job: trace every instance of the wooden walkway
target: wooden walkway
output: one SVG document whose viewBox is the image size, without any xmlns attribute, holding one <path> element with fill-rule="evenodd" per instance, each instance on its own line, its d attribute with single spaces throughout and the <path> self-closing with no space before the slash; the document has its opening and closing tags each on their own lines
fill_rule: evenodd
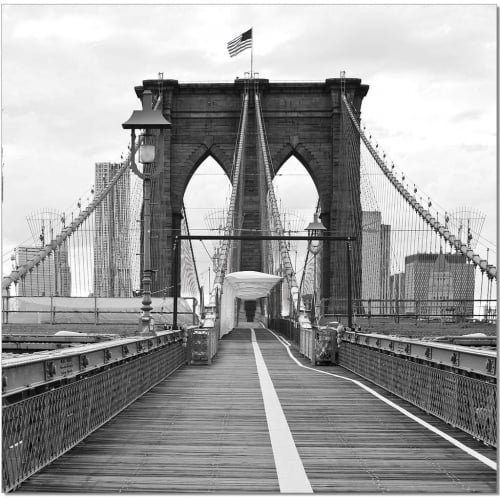
<svg viewBox="0 0 500 500">
<path fill-rule="evenodd" d="M 275 436 L 272 448 L 267 418 L 275 418 L 265 408 L 250 329 L 238 329 L 220 341 L 218 356 L 210 366 L 184 366 L 80 444 L 25 482 L 17 492 L 96 493 L 237 493 L 279 493 L 288 477 L 278 477 L 275 459 L 287 468 L 287 458 L 280 450 L 286 437 Z M 277 394 L 310 486 L 315 493 L 495 493 L 497 486 L 496 471 L 349 381 L 333 377 L 329 373 L 362 380 L 346 370 L 334 366 L 316 367 L 320 372 L 301 367 L 289 356 L 283 344 L 267 330 L 255 329 L 257 343 Z M 365 384 L 490 459 L 496 461 L 496 451 L 478 443 L 463 433 L 453 429 L 363 380 Z M 311 365 L 294 353 L 305 367 Z"/>
</svg>

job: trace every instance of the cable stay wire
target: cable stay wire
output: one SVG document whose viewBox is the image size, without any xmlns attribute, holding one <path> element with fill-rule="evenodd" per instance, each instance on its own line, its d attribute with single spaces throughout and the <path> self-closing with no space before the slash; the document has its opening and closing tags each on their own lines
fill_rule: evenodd
<svg viewBox="0 0 500 500">
<path fill-rule="evenodd" d="M 243 150 L 245 143 L 248 118 L 248 108 L 249 98 L 248 83 L 245 86 L 236 144 L 234 152 L 231 173 L 231 182 L 232 188 L 223 236 L 230 236 L 234 235 L 237 196 L 240 189 L 240 178 Z M 210 295 L 208 307 L 212 310 L 210 314 L 214 314 L 218 298 L 221 294 L 225 275 L 230 268 L 234 246 L 233 243 L 226 239 L 222 239 L 220 246 L 220 264 L 216 271 L 214 282 Z"/>
<path fill-rule="evenodd" d="M 278 236 L 285 234 L 282 224 L 275 193 L 272 181 L 274 172 L 263 119 L 263 113 L 258 89 L 255 89 L 255 103 L 257 126 L 257 132 L 261 155 L 262 155 L 267 192 L 271 214 L 270 222 L 272 225 L 271 232 Z M 298 305 L 299 288 L 298 287 L 295 273 L 289 253 L 288 247 L 285 241 L 281 240 L 279 242 L 280 256 L 284 265 L 286 281 L 291 292 L 294 306 L 297 311 Z"/>
<path fill-rule="evenodd" d="M 94 193 L 93 199 L 83 211 L 81 211 L 81 197 L 77 203 L 79 211 L 78 217 L 73 218 L 72 212 L 72 222 L 63 228 L 59 234 L 47 244 L 42 247 L 37 255 L 15 269 L 7 276 L 2 279 L 2 288 L 8 291 L 11 285 L 17 282 L 46 260 L 52 256 L 57 249 L 61 247 L 66 240 L 70 240 L 71 236 L 77 234 L 78 230 L 82 230 L 84 224 L 113 189 L 123 175 L 131 165 L 130 149 L 127 157 L 108 184 L 98 193 Z M 81 263 L 77 257 L 74 261 L 78 268 L 75 275 L 80 275 Z M 155 103 L 154 109 L 158 108 L 162 101 L 160 94 Z M 76 242 L 77 248 L 80 242 Z"/>
<path fill-rule="evenodd" d="M 497 279 L 497 270 L 496 266 L 489 264 L 487 260 L 482 258 L 472 250 L 468 240 L 466 244 L 462 240 L 451 233 L 450 228 L 443 224 L 439 220 L 439 216 L 435 216 L 430 212 L 432 204 L 430 198 L 428 198 L 428 208 L 423 207 L 422 200 L 417 200 L 416 196 L 412 195 L 408 190 L 403 183 L 399 181 L 392 170 L 378 152 L 378 142 L 374 148 L 371 141 L 365 134 L 354 114 L 353 110 L 344 92 L 342 95 L 342 104 L 349 116 L 352 124 L 355 128 L 361 139 L 385 177 L 407 203 L 424 222 L 427 226 L 425 247 L 426 251 L 430 251 L 435 241 L 436 236 L 442 239 L 458 252 L 462 254 L 477 267 L 486 274 L 489 279 Z"/>
</svg>

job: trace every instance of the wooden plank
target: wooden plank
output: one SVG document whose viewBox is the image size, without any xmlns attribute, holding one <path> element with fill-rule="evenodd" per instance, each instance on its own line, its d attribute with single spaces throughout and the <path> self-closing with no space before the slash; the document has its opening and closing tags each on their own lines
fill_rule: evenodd
<svg viewBox="0 0 500 500">
<path fill-rule="evenodd" d="M 242 329 L 225 336 L 212 365 L 186 366 L 176 372 L 75 448 L 24 483 L 19 492 L 114 493 L 277 493 L 279 489 L 249 330 Z M 496 472 L 398 412 L 350 382 L 299 367 L 288 355 L 282 345 L 268 331 L 256 329 L 257 340 L 312 487 L 316 493 L 496 493 Z M 373 385 L 378 391 L 419 416 L 494 460 L 497 453 Z M 369 383 L 340 367 L 326 366 L 318 369 Z"/>
<path fill-rule="evenodd" d="M 496 472 L 374 397 L 351 382 L 301 368 L 287 355 L 283 346 L 277 349 L 276 339 L 264 330 L 257 330 L 257 338 L 313 489 L 317 493 L 475 493 L 496 491 Z M 478 443 L 460 431 L 451 428 L 440 421 L 361 378 L 338 366 L 317 367 L 317 369 L 361 381 L 423 419 L 443 430 L 495 461 L 496 451 Z M 302 358 L 302 364 L 310 366 L 308 362 Z M 301 357 L 295 350 L 295 357 Z"/>
<path fill-rule="evenodd" d="M 20 491 L 83 493 L 139 492 L 144 493 L 182 493 L 279 492 L 278 484 L 250 337 L 250 330 L 229 334 L 220 345 L 220 350 L 212 365 L 187 366 L 179 370 L 75 448 L 23 484 Z"/>
</svg>

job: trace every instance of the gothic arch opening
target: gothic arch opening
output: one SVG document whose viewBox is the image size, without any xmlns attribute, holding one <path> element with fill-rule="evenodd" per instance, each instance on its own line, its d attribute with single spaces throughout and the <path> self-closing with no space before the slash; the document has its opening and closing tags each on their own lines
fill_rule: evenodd
<svg viewBox="0 0 500 500">
<path fill-rule="evenodd" d="M 217 234 L 217 228 L 225 223 L 225 216 L 230 196 L 231 184 L 228 177 L 222 167 L 212 156 L 208 156 L 198 167 L 190 179 L 185 190 L 183 200 L 190 234 Z M 196 266 L 199 278 L 199 284 L 203 287 L 205 303 L 208 303 L 210 290 L 214 280 L 214 264 L 213 259 L 216 249 L 216 241 L 205 241 L 191 240 Z M 181 282 L 181 295 L 183 290 Z"/>
<path fill-rule="evenodd" d="M 285 231 L 293 235 L 293 231 L 299 231 L 304 235 L 303 231 L 313 219 L 318 199 L 318 191 L 308 171 L 297 157 L 291 155 L 279 168 L 273 182 Z M 304 267 L 307 250 L 307 241 L 290 241 L 290 257 L 294 266 L 298 281 L 300 281 Z"/>
</svg>

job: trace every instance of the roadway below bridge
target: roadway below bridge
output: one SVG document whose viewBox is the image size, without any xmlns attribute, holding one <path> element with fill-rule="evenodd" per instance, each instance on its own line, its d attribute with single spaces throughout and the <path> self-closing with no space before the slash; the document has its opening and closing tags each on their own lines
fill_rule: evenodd
<svg viewBox="0 0 500 500">
<path fill-rule="evenodd" d="M 218 354 L 211 365 L 183 366 L 109 422 L 61 457 L 24 482 L 16 493 L 163 493 L 167 494 L 312 492 L 317 493 L 418 493 L 422 494 L 495 493 L 497 489 L 496 451 L 346 370 L 338 366 L 312 366 L 282 339 L 265 329 L 249 325 L 235 330 L 220 341 Z M 362 381 L 362 387 L 352 381 Z"/>
</svg>

